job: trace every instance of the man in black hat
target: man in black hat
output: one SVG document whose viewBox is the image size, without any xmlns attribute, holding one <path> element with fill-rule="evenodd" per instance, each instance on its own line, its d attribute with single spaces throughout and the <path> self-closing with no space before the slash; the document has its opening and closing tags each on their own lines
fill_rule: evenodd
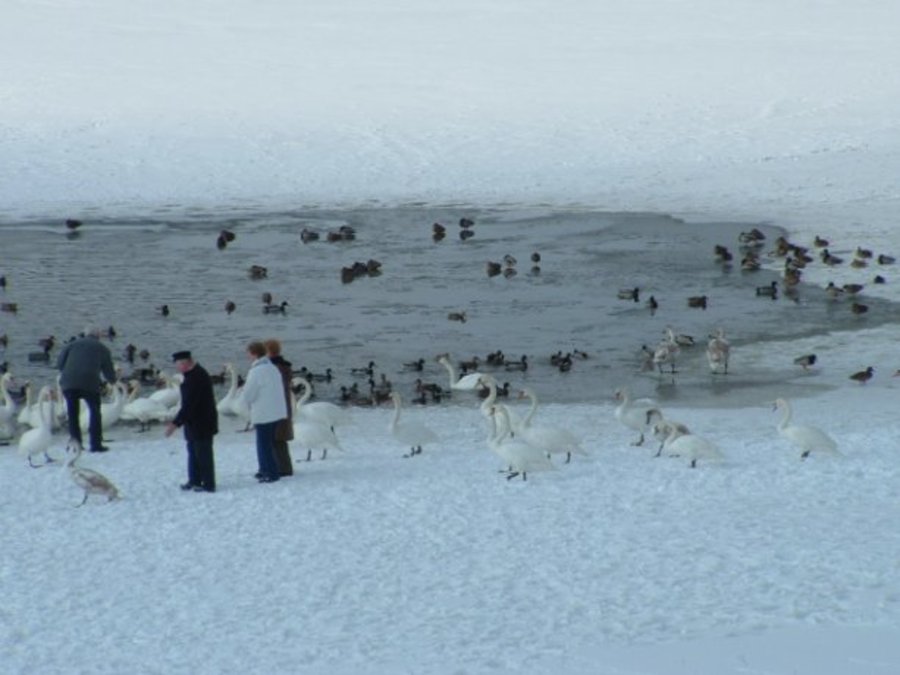
<svg viewBox="0 0 900 675">
<path fill-rule="evenodd" d="M 172 357 L 176 368 L 183 376 L 183 381 L 180 386 L 181 398 L 180 409 L 172 422 L 168 423 L 164 435 L 169 436 L 179 427 L 183 426 L 188 456 L 188 482 L 180 486 L 184 490 L 215 492 L 215 472 L 213 450 L 213 438 L 218 430 L 218 416 L 211 378 L 206 370 L 193 360 L 190 351 L 180 351 L 174 353 Z"/>
</svg>

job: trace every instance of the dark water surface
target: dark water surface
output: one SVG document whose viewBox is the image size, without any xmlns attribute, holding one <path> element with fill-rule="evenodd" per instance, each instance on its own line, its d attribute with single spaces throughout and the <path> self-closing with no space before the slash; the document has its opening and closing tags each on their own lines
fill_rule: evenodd
<svg viewBox="0 0 900 675">
<path fill-rule="evenodd" d="M 655 345 L 667 325 L 695 337 L 702 346 L 684 351 L 676 388 L 668 377 L 658 379 L 659 391 L 668 398 L 710 389 L 710 376 L 703 355 L 707 334 L 722 325 L 735 345 L 813 335 L 856 325 L 850 312 L 832 312 L 821 288 L 801 287 L 799 301 L 757 298 L 754 289 L 778 278 L 774 272 L 724 269 L 713 260 L 713 245 L 726 244 L 739 262 L 738 234 L 757 226 L 768 236 L 766 252 L 780 229 L 755 223 L 687 223 L 664 215 L 436 208 L 421 207 L 243 214 L 239 217 L 197 213 L 170 220 L 87 220 L 74 238 L 60 222 L 0 224 L 0 272 L 9 283 L 0 300 L 19 304 L 17 314 L 0 313 L 0 334 L 8 334 L 9 346 L 0 355 L 17 377 L 48 383 L 55 374 L 49 366 L 27 361 L 39 339 L 51 334 L 64 339 L 90 323 L 115 326 L 119 336 L 110 344 L 117 357 L 128 343 L 150 350 L 152 364 L 169 369 L 169 353 L 188 348 L 213 372 L 230 360 L 246 371 L 245 344 L 253 338 L 281 338 L 286 358 L 317 373 L 331 367 L 335 380 L 317 387 L 319 398 L 336 399 L 341 385 L 366 382 L 349 372 L 372 361 L 407 398 L 417 377 L 447 385 L 446 372 L 433 360 L 437 353 L 450 352 L 457 361 L 502 350 L 510 360 L 528 355 L 528 372 L 495 371 L 498 380 L 534 387 L 545 402 L 606 401 L 614 388 L 639 378 L 645 384 L 657 376 L 637 373 L 641 344 Z M 340 268 L 372 258 L 382 262 L 382 275 L 341 283 Z M 733 391 L 771 385 L 738 373 L 716 380 L 715 386 Z M 550 355 L 578 349 L 590 355 L 564 374 L 550 364 Z M 505 253 L 516 257 L 517 276 L 488 278 L 486 261 L 501 261 Z M 868 298 L 870 306 L 880 305 L 865 326 L 900 320 L 900 307 Z M 263 314 L 261 296 L 265 291 L 289 303 L 286 314 Z M 344 224 L 356 228 L 356 240 L 330 243 L 323 236 Z M 457 222 L 463 216 L 475 219 L 474 237 L 462 241 Z M 619 288 L 640 287 L 640 303 L 617 299 Z M 225 250 L 217 250 L 216 237 L 226 227 L 237 235 Z M 707 311 L 687 307 L 688 296 L 708 295 Z M 247 271 L 252 264 L 268 268 L 268 279 L 250 280 Z M 304 227 L 320 232 L 324 239 L 304 244 L 299 236 Z M 432 222 L 447 226 L 447 237 L 438 243 L 432 240 Z M 403 363 L 426 358 L 424 373 L 406 372 Z M 531 253 L 540 252 L 540 274 L 531 273 Z M 653 316 L 644 303 L 653 294 L 661 307 Z M 466 323 L 448 321 L 448 312 L 466 312 Z M 223 308 L 230 299 L 238 308 L 229 316 Z M 171 309 L 168 318 L 156 311 L 164 303 Z"/>
</svg>

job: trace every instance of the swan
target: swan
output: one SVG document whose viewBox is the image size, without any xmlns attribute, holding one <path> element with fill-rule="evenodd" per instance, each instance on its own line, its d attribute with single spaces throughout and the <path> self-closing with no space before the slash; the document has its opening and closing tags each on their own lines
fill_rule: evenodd
<svg viewBox="0 0 900 675">
<path fill-rule="evenodd" d="M 32 385 L 30 381 L 26 381 L 23 388 L 24 389 L 25 399 L 19 411 L 17 418 L 18 425 L 32 427 L 36 426 L 31 423 L 32 408 L 34 407 L 34 403 L 32 393 Z"/>
<path fill-rule="evenodd" d="M 117 382 L 113 387 L 113 400 L 110 402 L 102 402 L 100 406 L 101 428 L 104 430 L 108 429 L 117 423 L 121 417 L 123 411 L 127 400 L 127 392 L 124 384 Z M 88 431 L 90 423 L 90 411 L 87 405 L 80 407 L 79 424 L 82 431 Z"/>
<path fill-rule="evenodd" d="M 138 397 L 141 388 L 139 382 L 134 382 L 131 393 L 120 414 L 120 419 L 127 420 L 134 420 L 140 422 L 140 431 L 144 432 L 151 421 L 167 421 L 174 416 L 159 402 L 147 397 Z"/>
<path fill-rule="evenodd" d="M 334 431 L 334 427 L 348 424 L 351 420 L 349 412 L 345 409 L 330 402 L 319 401 L 310 403 L 308 401 L 312 394 L 312 388 L 308 380 L 302 377 L 294 377 L 295 381 L 302 385 L 304 390 L 302 395 L 295 405 L 294 411 L 297 419 L 322 424 Z"/>
<path fill-rule="evenodd" d="M 229 389 L 225 396 L 217 403 L 217 409 L 219 414 L 238 417 L 246 422 L 245 427 L 245 431 L 250 429 L 250 413 L 249 408 L 240 395 L 238 389 L 238 382 L 237 373 L 234 365 L 230 363 L 225 363 L 225 369 L 230 377 Z"/>
<path fill-rule="evenodd" d="M 9 384 L 12 378 L 11 373 L 7 372 L 0 377 L 0 393 L 3 399 L 3 404 L 0 408 L 0 432 L 3 438 L 10 438 L 14 435 L 14 431 L 16 416 L 16 405 L 9 392 Z"/>
<path fill-rule="evenodd" d="M 696 468 L 698 460 L 721 460 L 723 456 L 720 450 L 712 443 L 706 439 L 690 433 L 682 433 L 673 425 L 664 444 L 665 449 L 668 455 L 685 457 L 689 459 L 691 468 Z"/>
<path fill-rule="evenodd" d="M 401 395 L 397 392 L 391 392 L 390 397 L 394 405 L 395 410 L 388 429 L 395 439 L 402 444 L 411 448 L 410 453 L 403 457 L 412 457 L 422 453 L 423 445 L 437 441 L 438 437 L 432 430 L 419 422 L 406 419 L 401 421 Z"/>
<path fill-rule="evenodd" d="M 673 432 L 677 435 L 685 435 L 691 433 L 688 427 L 681 423 L 665 419 L 662 414 L 658 409 L 650 409 L 647 414 L 647 422 L 655 438 L 660 441 L 660 445 L 655 456 L 658 457 L 662 454 L 666 441 Z"/>
<path fill-rule="evenodd" d="M 536 471 L 555 470 L 554 466 L 545 450 L 515 438 L 510 438 L 510 424 L 507 407 L 501 404 L 493 405 L 489 413 L 490 417 L 495 420 L 494 431 L 488 441 L 489 448 L 502 459 L 510 467 L 506 477 L 509 480 L 521 474 L 524 482 L 527 478 L 527 472 Z M 499 424 L 495 421 L 498 414 L 500 418 Z"/>
<path fill-rule="evenodd" d="M 657 414 L 662 418 L 662 413 L 650 399 L 631 400 L 629 389 L 621 388 L 615 391 L 614 398 L 620 402 L 614 413 L 616 419 L 627 427 L 640 433 L 639 438 L 630 444 L 640 446 L 644 441 L 644 435 L 650 425 L 649 418 L 651 414 Z"/>
<path fill-rule="evenodd" d="M 653 362 L 658 368 L 661 374 L 663 371 L 663 364 L 669 363 L 671 367 L 671 373 L 675 374 L 675 360 L 680 352 L 679 344 L 672 328 L 667 326 L 665 333 L 666 337 L 658 344 L 654 351 L 653 358 Z"/>
<path fill-rule="evenodd" d="M 52 435 L 51 423 L 52 425 L 53 406 L 50 386 L 45 386 L 40 390 L 36 406 L 40 419 L 40 423 L 27 431 L 20 437 L 18 444 L 19 453 L 27 457 L 29 465 L 34 468 L 43 465 L 34 465 L 32 458 L 43 453 L 47 464 L 54 461 L 47 452 L 51 443 Z M 45 402 L 49 403 L 48 406 L 41 405 Z"/>
<path fill-rule="evenodd" d="M 163 374 L 163 378 L 165 383 L 165 387 L 157 390 L 150 394 L 149 398 L 160 403 L 167 408 L 174 408 L 179 406 L 181 401 L 180 384 L 178 378 L 180 375 L 173 377 Z"/>
<path fill-rule="evenodd" d="M 529 412 L 517 427 L 513 424 L 512 429 L 525 442 L 542 449 L 549 453 L 566 453 L 566 464 L 570 463 L 572 452 L 582 455 L 588 454 L 580 445 L 580 441 L 568 430 L 556 427 L 544 425 L 532 426 L 531 422 L 536 412 L 538 405 L 538 400 L 536 394 L 531 388 L 526 387 L 521 390 L 519 397 L 526 397 L 530 399 L 531 405 Z"/>
<path fill-rule="evenodd" d="M 491 419 L 491 410 L 494 405 L 499 394 L 498 384 L 496 380 L 493 376 L 485 374 L 480 374 L 476 382 L 477 386 L 485 387 L 488 389 L 488 393 L 480 406 L 480 413 L 487 419 Z M 511 432 L 516 432 L 521 426 L 522 422 L 516 413 L 512 410 L 506 407 L 506 411 L 510 426 Z"/>
<path fill-rule="evenodd" d="M 103 475 L 91 469 L 75 466 L 84 449 L 81 444 L 73 440 L 69 447 L 74 446 L 74 455 L 66 461 L 66 466 L 74 483 L 84 491 L 84 498 L 78 507 L 85 504 L 90 494 L 97 494 L 106 496 L 108 502 L 120 499 L 119 491 L 111 481 Z"/>
<path fill-rule="evenodd" d="M 229 388 L 225 395 L 217 403 L 217 410 L 219 414 L 229 415 L 233 415 L 232 404 L 237 397 L 237 374 L 234 365 L 230 363 L 225 363 L 225 370 L 229 377 Z"/>
<path fill-rule="evenodd" d="M 322 448 L 322 460 L 326 459 L 328 448 L 344 451 L 332 428 L 322 422 L 310 419 L 300 418 L 293 424 L 294 434 L 294 442 L 300 446 L 307 448 L 307 461 L 311 461 L 312 450 Z"/>
<path fill-rule="evenodd" d="M 452 390 L 472 390 L 477 387 L 479 378 L 481 377 L 481 373 L 477 372 L 470 373 L 460 378 L 458 375 L 455 367 L 451 362 L 448 354 L 443 354 L 437 357 L 437 361 L 443 365 L 448 372 L 449 380 L 449 388 Z"/>
<path fill-rule="evenodd" d="M 841 455 L 834 440 L 826 433 L 816 427 L 790 424 L 792 416 L 792 407 L 787 400 L 780 398 L 774 402 L 773 411 L 781 411 L 781 418 L 777 425 L 778 433 L 783 437 L 801 449 L 801 458 L 805 459 L 813 452 L 820 452 L 837 456 Z"/>
<path fill-rule="evenodd" d="M 719 372 L 719 368 L 723 368 L 724 375 L 728 373 L 728 367 L 730 352 L 730 343 L 725 337 L 725 329 L 719 328 L 710 338 L 707 345 L 707 357 L 710 369 L 714 374 Z"/>
</svg>

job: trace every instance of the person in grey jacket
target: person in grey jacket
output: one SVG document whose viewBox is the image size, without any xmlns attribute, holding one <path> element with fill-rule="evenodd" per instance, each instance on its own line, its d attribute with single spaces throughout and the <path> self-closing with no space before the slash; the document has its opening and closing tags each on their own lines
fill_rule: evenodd
<svg viewBox="0 0 900 675">
<path fill-rule="evenodd" d="M 254 341 L 247 346 L 247 353 L 252 362 L 241 395 L 241 400 L 249 407 L 251 422 L 255 425 L 258 465 L 257 479 L 262 483 L 270 483 L 279 480 L 280 476 L 274 450 L 275 431 L 279 422 L 287 417 L 288 413 L 281 372 L 266 356 L 266 348 L 262 342 Z"/>
<path fill-rule="evenodd" d="M 80 413 L 80 400 L 84 399 L 90 414 L 89 436 L 91 452 L 102 452 L 109 449 L 102 445 L 102 425 L 100 404 L 101 376 L 110 384 L 115 383 L 117 378 L 109 349 L 100 342 L 100 330 L 88 328 L 83 336 L 67 343 L 60 352 L 57 362 L 57 368 L 61 374 L 59 384 L 66 401 L 69 433 L 71 438 L 81 444 L 82 436 L 79 417 Z"/>
</svg>

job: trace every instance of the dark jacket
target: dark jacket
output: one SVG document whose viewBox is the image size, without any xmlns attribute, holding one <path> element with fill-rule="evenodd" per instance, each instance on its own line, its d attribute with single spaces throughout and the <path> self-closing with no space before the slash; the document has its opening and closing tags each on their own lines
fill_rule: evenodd
<svg viewBox="0 0 900 675">
<path fill-rule="evenodd" d="M 81 390 L 95 393 L 99 393 L 101 389 L 101 373 L 107 382 L 115 383 L 117 379 L 110 351 L 98 338 L 91 336 L 86 336 L 67 343 L 60 352 L 57 361 L 57 369 L 61 371 L 60 387 L 63 391 L 70 390 Z"/>
<path fill-rule="evenodd" d="M 177 426 L 183 426 L 185 439 L 190 440 L 211 439 L 218 431 L 218 416 L 212 382 L 208 373 L 200 364 L 195 364 L 191 369 L 184 373 L 184 380 L 180 386 L 181 398 L 181 407 L 172 422 Z"/>
<path fill-rule="evenodd" d="M 287 418 L 280 421 L 277 426 L 275 432 L 275 441 L 289 441 L 294 439 L 292 418 L 291 380 L 292 376 L 292 364 L 280 356 L 268 357 L 272 364 L 276 366 L 281 374 L 284 386 L 285 398 L 287 406 Z"/>
</svg>

